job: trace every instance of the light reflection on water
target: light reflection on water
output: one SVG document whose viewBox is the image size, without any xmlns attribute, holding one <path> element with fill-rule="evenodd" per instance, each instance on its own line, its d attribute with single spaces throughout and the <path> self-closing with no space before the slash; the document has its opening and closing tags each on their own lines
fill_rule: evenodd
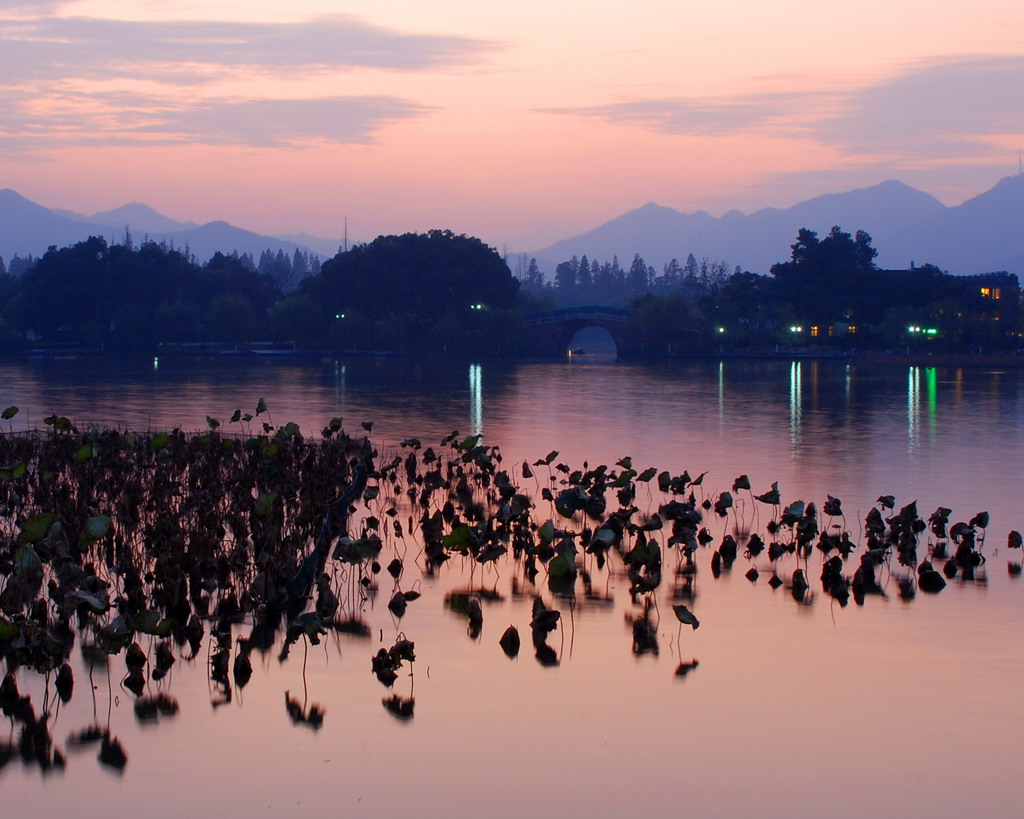
<svg viewBox="0 0 1024 819">
<path fill-rule="evenodd" d="M 953 583 L 939 595 L 902 602 L 891 577 L 884 595 L 841 609 L 819 590 L 817 554 L 809 561 L 814 603 L 799 607 L 787 591 L 766 586 L 770 564 L 760 559 L 761 581 L 747 582 L 745 560 L 715 581 L 702 562 L 689 598 L 703 625 L 677 642 L 669 566 L 660 596 L 659 654 L 633 655 L 627 614 L 635 614 L 621 572 L 595 580 L 597 596 L 572 611 L 573 633 L 558 636 L 559 666 L 541 668 L 526 644 L 515 662 L 503 657 L 496 640 L 510 622 L 525 630 L 531 597 L 513 594 L 511 569 L 476 569 L 474 579 L 504 598 L 484 605 L 484 633 L 473 642 L 463 621 L 440 604 L 446 590 L 469 583 L 468 569 L 454 565 L 436 578 L 422 578 L 423 596 L 398 623 L 380 601 L 366 613 L 372 636 L 363 640 L 343 635 L 309 651 L 304 681 L 299 657 L 279 664 L 274 650 L 262 657 L 252 681 L 229 706 L 211 709 L 204 665 L 176 665 L 169 686 L 183 706 L 179 716 L 154 728 L 134 725 L 118 673 L 95 676 L 97 713 L 116 716 L 131 759 L 120 780 L 101 772 L 91 758 L 72 755 L 66 772 L 46 779 L 12 761 L 0 774 L 5 802 L 18 814 L 44 797 L 55 812 L 109 813 L 109 796 L 132 799 L 156 816 L 181 815 L 183 794 L 198 814 L 294 813 L 311 815 L 621 814 L 638 810 L 706 815 L 862 816 L 867 805 L 885 814 L 1016 815 L 1019 745 L 1024 726 L 1018 683 L 1023 676 L 1021 581 L 1006 574 L 1005 532 L 1024 524 L 1016 497 L 1024 439 L 1022 374 L 896 367 L 886 371 L 829 362 L 690 362 L 659 365 L 463 362 L 411 359 L 189 361 L 163 358 L 135 366 L 97 359 L 0 363 L 0 405 L 19 404 L 18 422 L 36 426 L 52 411 L 85 421 L 134 427 L 197 429 L 266 398 L 274 423 L 296 422 L 312 436 L 335 414 L 352 433 L 368 419 L 382 448 L 414 435 L 430 446 L 457 427 L 500 446 L 509 470 L 556 450 L 568 465 L 611 463 L 628 454 L 637 466 L 708 474 L 705 492 L 727 489 L 738 474 L 748 474 L 755 493 L 778 481 L 785 500 L 841 497 L 851 529 L 880 494 L 895 494 L 899 505 L 917 499 L 923 516 L 940 504 L 954 508 L 954 521 L 987 509 L 992 518 L 984 583 Z M 415 719 L 399 723 L 379 705 L 387 693 L 369 673 L 369 657 L 401 630 L 417 643 L 416 677 L 400 679 L 394 690 L 417 697 Z M 321 731 L 295 728 L 284 715 L 283 692 L 303 693 L 327 713 Z M 93 711 L 85 671 L 79 667 L 76 696 L 53 730 L 60 740 Z M 41 679 L 26 674 L 22 688 L 42 702 Z M 674 670 L 694 658 L 700 666 L 683 679 Z M 741 515 L 767 514 L 744 498 Z"/>
<path fill-rule="evenodd" d="M 800 437 L 802 426 L 802 410 L 803 406 L 802 383 L 802 362 L 794 361 L 790 367 L 790 435 L 791 445 L 795 451 L 800 446 Z"/>
<path fill-rule="evenodd" d="M 484 409 L 483 404 L 482 365 L 477 363 L 469 364 L 470 425 L 469 434 L 481 434 L 483 430 L 483 415 Z"/>
</svg>

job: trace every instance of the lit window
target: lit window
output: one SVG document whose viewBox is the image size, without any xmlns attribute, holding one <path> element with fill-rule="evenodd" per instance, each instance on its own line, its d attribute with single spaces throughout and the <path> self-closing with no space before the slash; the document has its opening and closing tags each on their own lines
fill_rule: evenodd
<svg viewBox="0 0 1024 819">
<path fill-rule="evenodd" d="M 991 288 L 987 287 L 981 287 L 980 292 L 982 297 L 987 298 L 991 297 L 992 293 Z"/>
<path fill-rule="evenodd" d="M 810 333 L 811 337 L 818 337 L 819 333 L 819 326 L 813 324 L 810 329 Z"/>
<path fill-rule="evenodd" d="M 996 300 L 1001 299 L 1001 288 L 993 288 L 992 293 L 992 298 Z"/>
<path fill-rule="evenodd" d="M 857 325 L 852 324 L 847 327 L 847 332 L 850 334 L 856 334 L 857 330 Z"/>
</svg>

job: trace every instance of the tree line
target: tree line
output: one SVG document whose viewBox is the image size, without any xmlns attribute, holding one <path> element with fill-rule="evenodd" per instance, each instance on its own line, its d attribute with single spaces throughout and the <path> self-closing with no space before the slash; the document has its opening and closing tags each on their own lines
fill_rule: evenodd
<svg viewBox="0 0 1024 819">
<path fill-rule="evenodd" d="M 683 265 L 672 259 L 659 273 L 637 254 L 627 271 L 616 261 L 601 263 L 577 257 L 557 264 L 553 281 L 547 281 L 535 260 L 516 260 L 526 291 L 557 306 L 624 303 L 634 308 L 625 334 L 632 347 L 650 353 L 760 351 L 779 348 L 922 349 L 953 351 L 1014 350 L 1022 345 L 1020 289 L 1017 277 L 1004 271 L 978 276 L 955 276 L 929 264 L 905 270 L 878 269 L 871 236 L 862 230 L 851 234 L 836 226 L 824 237 L 806 228 L 799 229 L 788 260 L 772 265 L 769 275 L 759 275 L 719 261 L 699 261 L 691 253 Z"/>
<path fill-rule="evenodd" d="M 162 345 L 243 344 L 261 341 L 343 349 L 470 349 L 481 344 L 508 348 L 518 332 L 518 283 L 501 257 L 479 240 L 443 231 L 383 237 L 352 248 L 323 263 L 299 250 L 290 255 L 265 251 L 257 262 L 251 255 L 217 253 L 201 266 L 189 252 L 147 240 L 137 247 L 127 232 L 119 245 L 96 236 L 62 249 L 52 247 L 21 274 L 0 273 L 0 345 L 9 351 L 39 343 L 100 349 L 151 351 Z"/>
<path fill-rule="evenodd" d="M 704 258 L 699 261 L 690 253 L 683 265 L 676 258 L 664 265 L 660 273 L 637 253 L 628 268 L 622 268 L 616 255 L 610 262 L 575 256 L 556 265 L 553 279 L 549 282 L 534 257 L 527 262 L 525 256 L 519 256 L 515 261 L 518 276 L 527 292 L 536 298 L 549 301 L 561 307 L 585 304 L 619 304 L 647 294 L 667 294 L 684 288 L 696 293 L 721 284 L 729 277 L 730 271 L 727 262 Z"/>
<path fill-rule="evenodd" d="M 768 277 L 744 272 L 733 276 L 706 301 L 707 336 L 715 337 L 720 346 L 738 348 L 779 345 L 790 347 L 830 347 L 848 349 L 911 349 L 964 352 L 1014 350 L 1021 345 L 1021 296 L 1018 277 L 1003 271 L 977 276 L 956 276 L 928 263 L 905 270 L 883 270 L 874 263 L 877 253 L 867 232 L 846 233 L 836 226 L 823 238 L 807 228 L 799 230 L 789 260 L 772 265 Z"/>
<path fill-rule="evenodd" d="M 265 341 L 317 349 L 465 352 L 511 354 L 532 351 L 526 317 L 546 307 L 587 304 L 625 305 L 632 309 L 626 332 L 631 349 L 652 354 L 809 347 L 970 350 L 1008 350 L 1021 346 L 1020 286 L 1016 276 L 1003 272 L 961 278 L 929 265 L 898 271 L 878 269 L 870 235 L 860 230 L 852 235 L 835 226 L 824 238 L 807 229 L 799 230 L 789 258 L 761 275 L 690 255 L 682 265 L 673 260 L 658 271 L 636 254 L 629 268 L 576 256 L 558 265 L 549 283 L 535 261 L 513 256 L 514 276 L 505 257 L 478 239 L 444 230 L 384 237 L 344 250 L 324 262 L 303 252 L 266 251 L 260 256 L 218 253 L 202 266 L 187 251 L 147 241 L 136 247 L 127 232 L 121 245 L 95 237 L 63 249 L 52 248 L 25 269 L 0 271 L 0 349 L 17 350 L 37 343 L 147 352 L 163 345 L 238 344 Z"/>
</svg>

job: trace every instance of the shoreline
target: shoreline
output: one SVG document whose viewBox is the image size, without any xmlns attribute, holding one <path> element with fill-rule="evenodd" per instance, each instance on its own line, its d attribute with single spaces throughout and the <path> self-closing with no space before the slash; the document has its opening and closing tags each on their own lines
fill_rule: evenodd
<svg viewBox="0 0 1024 819">
<path fill-rule="evenodd" d="M 714 353 L 678 353 L 670 355 L 619 355 L 611 360 L 627 363 L 663 363 L 668 361 L 719 360 L 776 361 L 830 361 L 879 367 L 914 366 L 976 369 L 980 367 L 1014 369 L 1024 368 L 1024 354 L 1003 353 L 945 353 L 878 351 L 794 350 L 782 351 L 738 351 Z M 92 358 L 130 359 L 154 357 L 176 359 L 243 359 L 310 360 L 318 358 L 363 357 L 386 357 L 463 358 L 531 362 L 541 361 L 554 362 L 566 359 L 562 356 L 475 354 L 456 352 L 443 353 L 353 349 L 346 350 L 289 348 L 228 350 L 212 348 L 164 350 L 154 352 L 131 352 L 84 348 L 33 349 L 0 352 L 0 360 L 33 359 Z"/>
<path fill-rule="evenodd" d="M 1006 353 L 959 354 L 955 353 L 939 354 L 912 353 L 908 355 L 900 353 L 889 353 L 871 352 L 858 356 L 855 360 L 874 366 L 914 366 L 976 369 L 980 367 L 993 367 L 1009 369 L 1024 368 L 1024 355 L 1017 355 Z"/>
</svg>

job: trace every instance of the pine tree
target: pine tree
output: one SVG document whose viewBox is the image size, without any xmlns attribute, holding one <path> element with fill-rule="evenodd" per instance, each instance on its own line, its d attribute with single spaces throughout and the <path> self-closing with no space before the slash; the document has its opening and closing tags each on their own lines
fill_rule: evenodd
<svg viewBox="0 0 1024 819">
<path fill-rule="evenodd" d="M 591 272 L 590 263 L 587 256 L 584 253 L 578 264 L 578 270 L 576 278 L 576 284 L 580 287 L 589 289 L 593 283 Z"/>
<path fill-rule="evenodd" d="M 632 294 L 643 294 L 649 289 L 650 279 L 648 266 L 639 253 L 636 253 L 627 276 L 627 284 Z"/>
<path fill-rule="evenodd" d="M 526 272 L 525 283 L 532 288 L 538 289 L 544 287 L 544 274 L 539 268 L 536 258 L 531 258 Z"/>
<path fill-rule="evenodd" d="M 308 257 L 298 248 L 296 248 L 292 260 L 291 271 L 294 278 L 303 278 L 308 272 Z"/>
</svg>

